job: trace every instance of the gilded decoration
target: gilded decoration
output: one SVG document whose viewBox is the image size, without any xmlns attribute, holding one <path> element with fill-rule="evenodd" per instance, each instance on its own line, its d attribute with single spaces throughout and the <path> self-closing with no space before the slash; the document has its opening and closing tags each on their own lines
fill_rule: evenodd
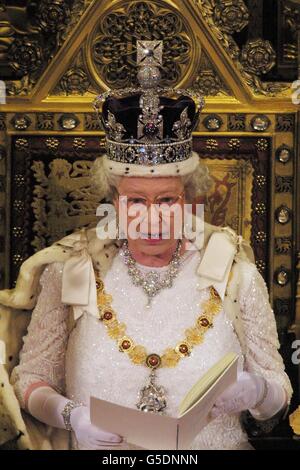
<svg viewBox="0 0 300 470">
<path fill-rule="evenodd" d="M 295 122 L 295 115 L 293 114 L 278 114 L 276 117 L 276 130 L 282 132 L 291 132 L 294 130 Z"/>
<path fill-rule="evenodd" d="M 53 137 L 50 137 L 46 139 L 45 144 L 49 150 L 54 152 L 58 149 L 59 145 L 59 140 Z"/>
<path fill-rule="evenodd" d="M 275 60 L 276 56 L 274 49 L 270 42 L 260 39 L 250 41 L 243 47 L 241 55 L 241 62 L 244 67 L 244 70 L 247 72 L 259 75 L 264 74 L 268 72 L 272 69 L 275 64 Z"/>
<path fill-rule="evenodd" d="M 291 238 L 287 237 L 279 237 L 275 239 L 275 249 L 276 253 L 281 254 L 289 254 L 292 248 L 292 242 Z"/>
<path fill-rule="evenodd" d="M 281 146 L 276 149 L 275 155 L 278 161 L 285 165 L 286 164 L 290 161 L 291 161 L 294 155 L 294 152 L 292 148 L 285 144 L 282 144 Z"/>
<path fill-rule="evenodd" d="M 228 145 L 230 149 L 234 151 L 234 150 L 238 150 L 240 148 L 241 144 L 240 140 L 236 138 L 233 138 L 229 140 Z"/>
<path fill-rule="evenodd" d="M 261 188 L 262 188 L 266 185 L 267 179 L 266 181 L 266 176 L 262 175 L 257 175 L 256 180 L 257 181 L 257 185 Z"/>
<path fill-rule="evenodd" d="M 55 94 L 59 94 L 62 93 L 66 95 L 75 94 L 79 94 L 83 95 L 89 90 L 90 82 L 85 70 L 79 67 L 72 67 L 65 73 L 60 82 L 58 86 L 55 90 Z"/>
<path fill-rule="evenodd" d="M 100 130 L 101 128 L 101 124 L 100 126 L 99 119 L 97 113 L 86 113 L 85 116 L 85 129 L 88 130 L 93 131 Z"/>
<path fill-rule="evenodd" d="M 16 141 L 16 147 L 18 150 L 22 150 L 28 148 L 29 144 L 28 145 L 28 140 L 25 138 L 18 138 Z"/>
<path fill-rule="evenodd" d="M 207 54 L 203 52 L 201 58 L 200 66 L 196 73 L 196 77 L 192 85 L 194 89 L 201 92 L 205 96 L 210 96 L 231 95 L 232 93 L 224 82 L 220 74 L 219 74 L 209 58 L 208 58 Z"/>
<path fill-rule="evenodd" d="M 88 38 L 87 49 L 91 51 L 90 65 L 94 72 L 93 75 L 99 76 L 110 88 L 119 88 L 136 84 L 136 40 L 164 40 L 163 56 L 162 85 L 177 84 L 188 70 L 192 56 L 192 49 L 191 38 L 194 36 L 187 21 L 180 13 L 165 2 L 130 2 L 121 7 L 111 9 L 101 17 L 97 25 Z"/>
<path fill-rule="evenodd" d="M 226 0 L 216 4 L 214 12 L 214 20 L 216 25 L 223 31 L 229 34 L 233 32 L 239 32 L 244 29 L 247 25 L 249 20 L 249 12 L 243 0 Z"/>
<path fill-rule="evenodd" d="M 269 143 L 267 139 L 261 138 L 263 139 L 258 139 L 256 143 L 256 146 L 259 151 L 263 151 L 268 149 Z"/>
<path fill-rule="evenodd" d="M 257 268 L 262 275 L 263 275 L 266 269 L 266 263 L 264 261 L 260 260 L 256 261 L 256 264 Z"/>
<path fill-rule="evenodd" d="M 79 120 L 75 114 L 71 113 L 67 113 L 62 115 L 61 116 L 58 120 L 58 123 L 61 129 L 68 130 L 73 130 L 78 127 L 80 121 Z"/>
<path fill-rule="evenodd" d="M 14 71 L 22 75 L 25 75 L 38 70 L 43 63 L 44 59 L 42 46 L 38 42 L 31 39 L 25 36 L 24 38 L 19 38 L 14 41 L 8 52 L 8 58 L 10 65 Z"/>
<path fill-rule="evenodd" d="M 237 114 L 230 114 L 228 118 L 228 130 L 233 131 L 242 131 L 246 129 L 246 115 L 244 114 L 239 113 Z"/>
<path fill-rule="evenodd" d="M 10 121 L 16 130 L 25 130 L 30 126 L 32 122 L 30 118 L 26 115 L 24 114 L 16 114 Z"/>
<path fill-rule="evenodd" d="M 75 60 L 72 61 L 72 65 L 68 69 L 61 78 L 59 82 L 54 89 L 51 94 L 60 96 L 61 95 L 67 96 L 70 95 L 83 95 L 92 90 L 91 81 L 85 67 L 83 56 L 83 51 L 81 50 L 76 56 Z"/>
<path fill-rule="evenodd" d="M 27 95 L 32 91 L 40 76 L 56 53 L 66 40 L 91 1 L 77 0 L 67 2 L 63 0 L 42 0 L 30 2 L 30 9 L 27 2 L 11 1 L 3 3 L 1 11 L 0 38 L 1 55 L 0 60 L 0 67 L 5 66 L 7 70 L 7 77 L 6 88 L 9 96 L 20 95 Z"/>
<path fill-rule="evenodd" d="M 34 196 L 32 205 L 35 218 L 35 222 L 33 228 L 35 235 L 32 244 L 37 250 L 46 246 L 49 242 L 53 242 L 66 234 L 69 230 L 73 230 L 77 227 L 97 221 L 95 214 L 98 203 L 97 193 L 91 188 L 90 175 L 90 170 L 92 162 L 84 160 L 78 160 L 72 164 L 64 159 L 53 159 L 48 168 L 42 161 L 35 161 L 32 166 L 32 169 L 36 183 L 33 192 Z"/>
<path fill-rule="evenodd" d="M 225 1 L 213 0 L 194 0 L 207 24 L 214 35 L 222 45 L 231 58 L 242 75 L 245 82 L 252 89 L 255 94 L 259 95 L 274 96 L 283 92 L 288 88 L 285 84 L 272 82 L 263 82 L 259 76 L 266 73 L 274 67 L 276 55 L 272 44 L 268 41 L 258 38 L 248 41 L 241 50 L 233 38 L 231 34 L 244 28 L 248 21 L 247 8 L 243 2 L 232 0 Z M 235 22 L 236 27 L 232 26 Z"/>
<path fill-rule="evenodd" d="M 207 139 L 206 144 L 206 149 L 211 151 L 217 149 L 218 147 L 218 142 L 214 139 Z"/>
<path fill-rule="evenodd" d="M 293 184 L 294 180 L 293 176 L 282 176 L 276 175 L 275 178 L 275 192 L 280 193 L 292 193 L 293 189 Z"/>
<path fill-rule="evenodd" d="M 54 119 L 54 113 L 39 113 L 37 114 L 36 127 L 39 131 L 40 130 L 50 131 L 54 129 L 54 122 L 53 117 Z"/>
</svg>

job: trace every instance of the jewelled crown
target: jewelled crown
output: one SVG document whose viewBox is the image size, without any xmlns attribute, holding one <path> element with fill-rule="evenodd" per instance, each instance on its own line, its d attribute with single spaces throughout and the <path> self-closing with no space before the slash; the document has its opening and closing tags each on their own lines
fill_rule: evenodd
<svg viewBox="0 0 300 470">
<path fill-rule="evenodd" d="M 195 91 L 160 87 L 161 74 L 159 69 L 162 65 L 162 41 L 137 41 L 137 63 L 139 70 L 137 75 L 139 86 L 124 89 L 110 90 L 97 96 L 93 104 L 106 134 L 106 147 L 108 159 L 115 161 L 129 164 L 152 165 L 184 161 L 190 158 L 192 151 L 192 132 L 196 127 L 200 113 L 204 105 L 203 97 Z"/>
</svg>

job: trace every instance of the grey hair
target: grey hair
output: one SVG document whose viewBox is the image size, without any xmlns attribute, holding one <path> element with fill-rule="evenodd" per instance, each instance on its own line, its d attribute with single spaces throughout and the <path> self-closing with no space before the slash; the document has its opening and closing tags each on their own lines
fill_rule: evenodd
<svg viewBox="0 0 300 470">
<path fill-rule="evenodd" d="M 113 201 L 117 188 L 122 178 L 127 176 L 118 176 L 104 171 L 103 164 L 103 157 L 98 157 L 94 162 L 91 169 L 92 188 L 98 193 L 100 200 L 105 198 L 108 201 Z M 186 201 L 190 203 L 200 196 L 206 194 L 212 185 L 212 179 L 210 175 L 207 166 L 200 162 L 196 169 L 191 173 L 184 175 L 179 175 L 183 183 Z M 159 178 L 159 176 L 155 176 L 155 178 Z"/>
</svg>

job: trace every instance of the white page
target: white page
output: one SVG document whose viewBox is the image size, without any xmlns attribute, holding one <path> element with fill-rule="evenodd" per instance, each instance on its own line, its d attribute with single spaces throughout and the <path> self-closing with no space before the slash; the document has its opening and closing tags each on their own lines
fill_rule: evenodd
<svg viewBox="0 0 300 470">
<path fill-rule="evenodd" d="M 138 446 L 149 449 L 176 449 L 177 435 L 177 419 L 159 414 L 142 412 L 137 409 L 122 406 L 90 396 L 90 403 L 91 423 L 108 431 L 126 437 L 127 441 Z"/>
</svg>

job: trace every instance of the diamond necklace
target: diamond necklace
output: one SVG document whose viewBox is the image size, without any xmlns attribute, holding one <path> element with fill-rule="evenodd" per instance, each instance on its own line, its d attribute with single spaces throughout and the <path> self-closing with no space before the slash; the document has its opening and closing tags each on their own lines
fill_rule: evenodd
<svg viewBox="0 0 300 470">
<path fill-rule="evenodd" d="M 132 256 L 128 247 L 128 241 L 125 240 L 121 251 L 124 262 L 127 266 L 128 272 L 133 280 L 133 284 L 137 286 L 141 286 L 146 294 L 148 299 L 146 307 L 150 309 L 152 298 L 165 288 L 169 288 L 173 285 L 173 281 L 178 274 L 181 261 L 180 252 L 182 245 L 182 241 L 179 240 L 175 251 L 169 264 L 168 269 L 163 279 L 159 273 L 153 270 L 147 273 L 142 273 L 140 269 L 136 265 L 136 260 Z"/>
</svg>

